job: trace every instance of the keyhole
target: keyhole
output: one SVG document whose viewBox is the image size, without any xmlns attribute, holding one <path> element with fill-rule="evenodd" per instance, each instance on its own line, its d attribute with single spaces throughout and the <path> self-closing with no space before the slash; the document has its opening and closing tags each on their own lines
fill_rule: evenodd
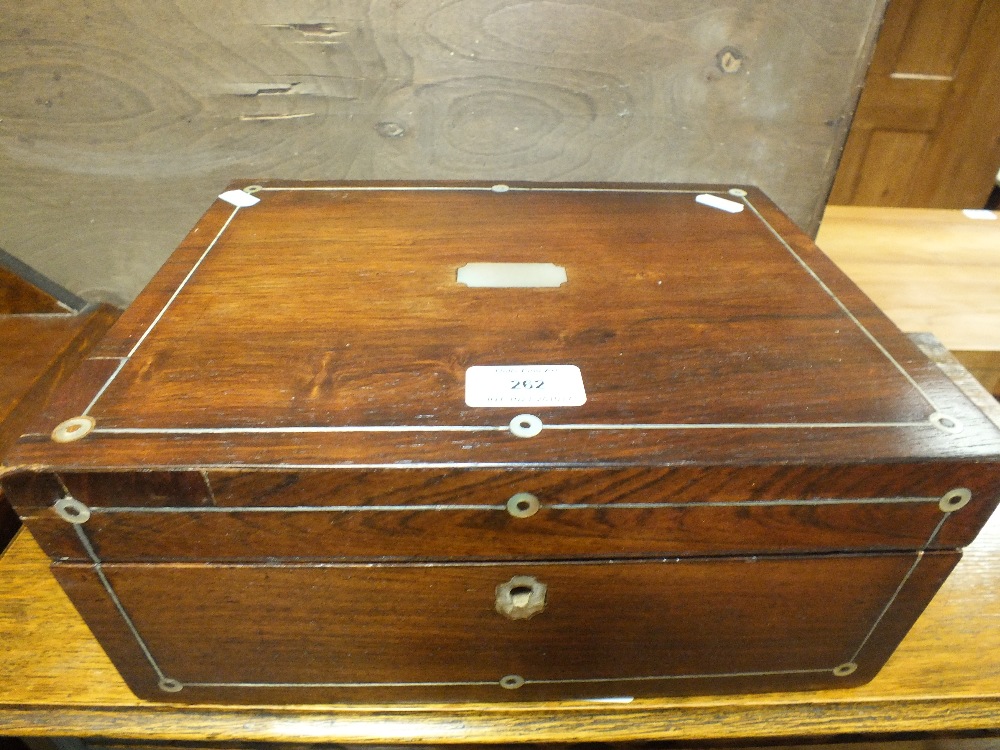
<svg viewBox="0 0 1000 750">
<path fill-rule="evenodd" d="M 530 586 L 521 585 L 512 588 L 510 594 L 513 605 L 517 607 L 526 607 L 532 594 L 533 590 Z"/>
<path fill-rule="evenodd" d="M 524 620 L 532 617 L 546 608 L 547 586 L 533 577 L 529 576 L 514 576 L 508 582 L 496 586 L 496 595 L 495 608 L 498 613 L 511 620 Z"/>
</svg>

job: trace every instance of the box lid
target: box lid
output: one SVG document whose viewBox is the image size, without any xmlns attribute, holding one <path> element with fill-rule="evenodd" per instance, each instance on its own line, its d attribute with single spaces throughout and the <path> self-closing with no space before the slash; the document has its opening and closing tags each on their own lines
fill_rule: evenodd
<svg viewBox="0 0 1000 750">
<path fill-rule="evenodd" d="M 222 195 L 7 460 L 7 464 L 62 469 L 91 467 L 534 465 L 825 462 L 999 457 L 1000 433 L 763 194 L 752 188 L 680 186 L 287 183 L 269 182 Z"/>
</svg>

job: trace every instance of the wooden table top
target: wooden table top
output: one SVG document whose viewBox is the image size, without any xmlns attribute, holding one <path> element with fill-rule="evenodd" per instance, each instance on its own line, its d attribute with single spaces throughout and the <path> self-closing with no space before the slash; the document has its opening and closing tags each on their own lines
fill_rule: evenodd
<svg viewBox="0 0 1000 750">
<path fill-rule="evenodd" d="M 937 732 L 1000 728 L 1000 513 L 995 515 L 881 673 L 869 684 L 856 689 L 803 693 L 636 700 L 628 704 L 584 702 L 511 704 L 275 706 L 227 707 L 202 705 L 184 706 L 143 702 L 131 694 L 49 573 L 48 562 L 29 534 L 23 531 L 0 560 L 0 735 L 100 736 L 107 738 L 305 742 L 396 743 L 551 742 L 798 737 L 824 737 L 844 733 Z M 955 347 L 975 348 L 988 342 L 989 329 L 973 341 L 949 338 L 940 325 L 906 324 L 828 241 L 825 248 L 906 328 L 931 328 Z M 931 211 L 904 216 L 904 223 L 930 221 L 945 213 L 953 224 L 956 212 Z M 986 275 L 973 259 L 964 265 L 964 276 Z M 1000 322 L 993 329 L 1000 349 Z M 935 275 L 924 268 L 925 279 Z"/>
<path fill-rule="evenodd" d="M 949 350 L 1000 351 L 1000 219 L 972 219 L 957 210 L 839 206 L 828 206 L 816 242 L 904 332 L 931 331 Z"/>
</svg>

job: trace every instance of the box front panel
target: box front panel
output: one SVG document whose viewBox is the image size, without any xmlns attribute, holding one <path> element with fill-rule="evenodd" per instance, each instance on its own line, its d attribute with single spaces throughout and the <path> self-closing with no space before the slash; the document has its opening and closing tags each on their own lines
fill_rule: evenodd
<svg viewBox="0 0 1000 750">
<path fill-rule="evenodd" d="M 885 627 L 888 612 L 909 625 L 957 560 L 953 552 L 922 555 L 840 556 L 777 559 L 759 558 L 577 563 L 358 565 L 103 565 L 101 580 L 89 565 L 56 564 L 55 573 L 139 696 L 171 700 L 318 700 L 529 699 L 542 696 L 693 693 L 738 688 L 748 690 L 821 686 L 847 686 L 871 678 L 902 633 Z"/>
</svg>

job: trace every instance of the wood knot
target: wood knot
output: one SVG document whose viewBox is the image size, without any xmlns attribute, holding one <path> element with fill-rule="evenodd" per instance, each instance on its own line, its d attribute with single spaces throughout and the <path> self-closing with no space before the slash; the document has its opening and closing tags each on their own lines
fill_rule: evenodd
<svg viewBox="0 0 1000 750">
<path fill-rule="evenodd" d="M 720 50 L 716 55 L 716 61 L 719 68 L 723 73 L 732 74 L 738 73 L 742 69 L 745 59 L 745 55 L 738 49 L 734 47 L 728 46 Z"/>
</svg>

